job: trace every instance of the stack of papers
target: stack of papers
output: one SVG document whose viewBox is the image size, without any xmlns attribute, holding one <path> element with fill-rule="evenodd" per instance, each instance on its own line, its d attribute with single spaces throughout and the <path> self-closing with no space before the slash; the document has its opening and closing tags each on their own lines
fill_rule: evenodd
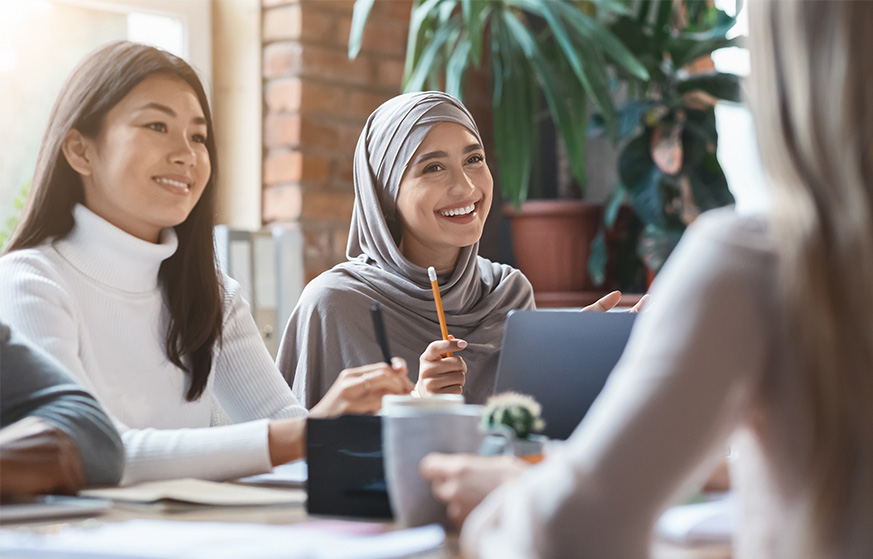
<svg viewBox="0 0 873 559">
<path fill-rule="evenodd" d="M 306 497 L 303 492 L 251 487 L 193 479 L 178 479 L 165 481 L 151 482 L 125 487 L 83 490 L 78 494 L 82 496 L 93 497 L 131 503 L 156 503 L 165 501 L 214 506 L 252 506 L 303 503 Z"/>
<path fill-rule="evenodd" d="M 284 559 L 388 559 L 423 552 L 440 546 L 446 540 L 443 529 L 436 525 L 375 535 L 344 535 L 303 524 L 280 526 L 248 524 L 145 520 L 135 520 L 94 528 L 70 528 L 54 534 L 38 534 L 0 529 L 0 555 L 15 554 L 45 558 L 74 557 L 129 559 Z"/>
<path fill-rule="evenodd" d="M 656 525 L 656 531 L 659 536 L 672 541 L 685 544 L 730 543 L 736 527 L 738 514 L 736 501 L 731 495 L 708 502 L 677 506 L 667 509 L 661 516 Z"/>
</svg>

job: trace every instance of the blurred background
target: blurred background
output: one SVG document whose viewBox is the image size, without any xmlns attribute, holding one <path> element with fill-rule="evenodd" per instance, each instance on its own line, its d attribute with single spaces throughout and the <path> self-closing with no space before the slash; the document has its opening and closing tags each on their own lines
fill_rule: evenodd
<svg viewBox="0 0 873 559">
<path fill-rule="evenodd" d="M 354 195 L 352 177 L 354 146 L 368 114 L 385 100 L 405 90 L 437 88 L 461 96 L 480 126 L 500 193 L 496 196 L 479 254 L 519 266 L 533 280 L 539 306 L 579 307 L 614 287 L 641 294 L 687 226 L 700 211 L 734 203 L 741 212 L 764 211 L 767 204 L 748 111 L 742 103 L 742 80 L 750 64 L 741 39 L 747 30 L 741 3 L 731 0 L 525 0 L 137 0 L 0 0 L 0 246 L 8 237 L 27 191 L 48 114 L 66 76 L 84 55 L 110 40 L 127 39 L 156 45 L 188 60 L 200 73 L 212 101 L 221 169 L 217 241 L 222 267 L 243 283 L 268 347 L 275 353 L 279 334 L 305 283 L 343 259 Z M 571 227 L 552 234 L 539 217 L 557 211 Z M 523 244 L 553 256 L 552 264 L 526 261 Z M 517 231 L 528 207 L 535 217 L 532 230 Z"/>
</svg>

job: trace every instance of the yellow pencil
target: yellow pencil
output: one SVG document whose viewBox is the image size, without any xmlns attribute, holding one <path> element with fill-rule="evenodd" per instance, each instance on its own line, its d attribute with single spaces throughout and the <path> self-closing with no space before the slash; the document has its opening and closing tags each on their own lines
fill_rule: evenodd
<svg viewBox="0 0 873 559">
<path fill-rule="evenodd" d="M 441 330 L 442 338 L 445 340 L 449 340 L 449 336 L 440 294 L 437 280 L 437 276 L 434 267 L 428 267 L 428 275 L 432 288 L 436 307 Z M 450 352 L 445 355 L 450 358 L 453 354 Z"/>
</svg>

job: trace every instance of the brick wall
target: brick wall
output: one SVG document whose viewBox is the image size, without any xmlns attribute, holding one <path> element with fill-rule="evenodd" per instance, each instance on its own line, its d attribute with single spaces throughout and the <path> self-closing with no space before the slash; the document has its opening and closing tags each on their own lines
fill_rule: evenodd
<svg viewBox="0 0 873 559">
<path fill-rule="evenodd" d="M 347 46 L 354 0 L 262 0 L 262 25 L 264 97 L 263 222 L 289 224 L 302 229 L 304 240 L 304 277 L 306 282 L 345 258 L 345 247 L 354 198 L 352 173 L 354 148 L 367 116 L 381 103 L 400 92 L 411 0 L 376 0 L 364 33 L 361 52 L 353 62 L 347 59 Z"/>
</svg>

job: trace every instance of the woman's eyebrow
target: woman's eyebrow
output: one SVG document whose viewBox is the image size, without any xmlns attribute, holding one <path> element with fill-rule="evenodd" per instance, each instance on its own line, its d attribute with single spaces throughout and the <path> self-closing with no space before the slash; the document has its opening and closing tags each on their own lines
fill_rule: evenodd
<svg viewBox="0 0 873 559">
<path fill-rule="evenodd" d="M 421 155 L 416 159 L 414 164 L 418 164 L 425 161 L 430 159 L 443 158 L 449 155 L 444 151 L 435 151 L 427 153 Z"/>
<path fill-rule="evenodd" d="M 177 114 L 174 110 L 167 106 L 156 102 L 150 102 L 143 105 L 135 110 L 138 112 L 151 109 L 152 110 L 156 110 L 164 113 L 173 118 L 177 117 Z M 196 124 L 206 124 L 206 120 L 204 116 L 200 116 L 192 118 L 192 122 Z"/>
<path fill-rule="evenodd" d="M 432 159 L 448 157 L 447 152 L 443 151 L 433 151 L 421 155 L 417 158 L 413 164 L 416 165 L 428 160 Z M 483 149 L 480 144 L 476 143 L 477 144 L 471 144 L 464 148 L 463 153 L 467 153 Z"/>
</svg>

